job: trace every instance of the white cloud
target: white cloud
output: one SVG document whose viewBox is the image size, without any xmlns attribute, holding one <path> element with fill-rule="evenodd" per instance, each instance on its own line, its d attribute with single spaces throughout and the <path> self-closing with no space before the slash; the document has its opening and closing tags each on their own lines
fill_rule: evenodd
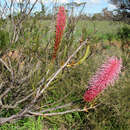
<svg viewBox="0 0 130 130">
<path fill-rule="evenodd" d="M 111 0 L 104 0 L 105 2 L 109 2 Z"/>
<path fill-rule="evenodd" d="M 50 1 L 54 2 L 65 3 L 69 1 L 67 0 L 51 0 Z"/>
<path fill-rule="evenodd" d="M 112 4 L 108 4 L 108 10 L 112 10 L 116 9 L 116 6 Z"/>
<path fill-rule="evenodd" d="M 73 1 L 79 4 L 84 1 L 78 0 Z"/>
<path fill-rule="evenodd" d="M 90 2 L 96 4 L 101 2 L 101 0 L 90 0 Z"/>
</svg>

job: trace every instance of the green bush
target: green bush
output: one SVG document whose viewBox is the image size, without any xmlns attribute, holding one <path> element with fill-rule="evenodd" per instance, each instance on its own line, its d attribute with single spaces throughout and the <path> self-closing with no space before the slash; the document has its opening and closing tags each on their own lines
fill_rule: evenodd
<svg viewBox="0 0 130 130">
<path fill-rule="evenodd" d="M 0 48 L 5 48 L 9 43 L 9 33 L 5 31 L 1 30 L 0 31 Z"/>
<path fill-rule="evenodd" d="M 130 38 L 130 28 L 128 26 L 124 26 L 118 30 L 117 35 L 118 39 L 120 39 L 124 41 L 128 41 Z"/>
</svg>

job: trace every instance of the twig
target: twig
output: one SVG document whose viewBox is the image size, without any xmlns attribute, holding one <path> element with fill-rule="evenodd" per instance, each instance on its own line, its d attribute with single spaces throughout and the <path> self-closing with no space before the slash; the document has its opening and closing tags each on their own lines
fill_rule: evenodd
<svg viewBox="0 0 130 130">
<path fill-rule="evenodd" d="M 2 89 L 5 83 L 6 82 L 2 82 L 0 85 L 0 91 Z"/>
<path fill-rule="evenodd" d="M 55 111 L 55 110 L 68 107 L 72 106 L 73 103 L 69 103 L 61 106 L 59 106 L 52 108 L 51 108 L 41 111 L 42 113 L 45 112 Z"/>
<path fill-rule="evenodd" d="M 30 114 L 34 115 L 35 116 L 49 116 L 62 115 L 68 113 L 76 112 L 85 111 L 84 109 L 71 109 L 73 110 L 69 110 L 62 112 L 48 113 L 44 114 L 37 112 L 31 112 Z"/>
<path fill-rule="evenodd" d="M 4 109 L 12 109 L 16 108 L 19 104 L 25 101 L 34 94 L 32 93 L 29 94 L 29 95 L 22 99 L 18 101 L 13 105 L 3 105 L 1 101 L 0 105 L 1 103 L 1 108 Z"/>
<path fill-rule="evenodd" d="M 18 115 L 12 115 L 12 116 L 5 118 L 0 118 L 0 124 L 3 124 L 14 119 L 18 117 Z"/>
<path fill-rule="evenodd" d="M 48 88 L 50 84 L 55 78 L 66 66 L 70 61 L 76 54 L 87 42 L 87 40 L 86 40 L 83 42 L 82 43 L 74 52 L 68 59 L 64 64 L 64 65 L 59 68 L 53 75 L 52 73 L 52 77 L 45 86 L 40 92 L 39 96 Z"/>
<path fill-rule="evenodd" d="M 4 61 L 0 58 L 0 62 L 5 66 L 10 73 L 12 73 L 12 71 Z"/>
<path fill-rule="evenodd" d="M 19 112 L 15 115 L 9 116 L 11 117 L 4 118 L 0 118 L 0 124 L 1 124 L 12 121 L 13 120 L 15 120 L 25 116 L 26 115 L 30 112 L 31 115 L 32 113 L 32 117 L 34 113 L 30 111 L 31 109 L 37 101 L 38 99 L 49 86 L 50 84 L 62 70 L 62 69 L 66 68 L 65 67 L 76 54 L 86 43 L 87 45 L 87 40 L 83 42 L 82 41 L 82 45 L 81 43 L 80 45 L 73 53 L 68 59 L 63 66 L 62 66 L 51 76 L 50 80 L 46 80 L 48 81 L 44 88 L 41 89 L 41 83 L 40 85 L 38 82 L 38 84 L 40 87 L 37 88 L 36 95 L 35 97 L 30 104 L 26 106 Z M 86 111 L 83 109 L 72 109 L 74 110 L 70 110 L 63 112 L 55 113 L 49 114 L 51 113 L 46 113 L 47 116 L 55 115 L 60 114 L 64 114 L 76 111 Z M 62 106 L 58 106 L 54 108 L 50 108 L 43 111 L 44 112 L 55 111 L 55 110 L 71 106 L 73 104 L 71 103 L 67 104 L 66 104 Z M 20 103 L 25 100 L 23 98 L 22 100 L 17 103 Z M 40 112 L 39 114 L 41 114 Z M 34 92 L 33 93 L 34 95 Z"/>
<path fill-rule="evenodd" d="M 13 88 L 14 88 L 14 86 L 10 86 L 12 87 L 6 89 L 0 96 L 0 99 L 7 95 L 8 92 Z"/>
<path fill-rule="evenodd" d="M 47 113 L 43 114 L 43 113 L 44 112 L 46 111 L 37 112 L 29 112 L 29 114 L 31 114 L 35 116 L 41 116 L 45 117 L 46 116 L 50 116 L 61 115 L 74 112 L 82 112 L 80 111 L 88 112 L 88 110 L 94 109 L 100 105 L 102 104 L 100 103 L 92 107 L 86 108 L 85 106 L 83 109 L 75 108 L 77 109 L 68 110 L 61 112 Z M 70 106 L 73 104 L 71 103 L 67 104 L 62 106 L 68 106 L 66 105 Z M 57 106 L 57 110 L 59 108 L 63 108 L 59 106 L 58 108 Z M 56 109 L 55 108 L 55 110 L 56 110 Z M 49 110 L 49 112 L 50 112 L 50 111 Z M 41 112 L 42 112 L 42 113 L 41 113 Z"/>
<path fill-rule="evenodd" d="M 69 96 L 72 92 L 71 90 L 67 95 L 63 96 L 63 98 L 62 98 L 57 101 L 52 103 L 46 104 L 43 106 L 38 109 L 48 106 L 51 106 L 61 102 L 63 100 Z"/>
<path fill-rule="evenodd" d="M 19 84 L 21 84 L 27 80 L 38 70 L 40 65 L 40 60 L 37 64 L 35 69 L 28 74 L 29 75 L 25 77 L 19 81 Z"/>
<path fill-rule="evenodd" d="M 54 111 L 58 109 L 69 107 L 73 104 L 71 103 L 66 104 L 61 106 L 59 106 L 52 108 L 50 108 L 39 112 L 37 113 L 42 113 Z M 34 114 L 38 112 L 33 112 L 29 111 L 28 113 L 33 115 Z"/>
<path fill-rule="evenodd" d="M 11 62 L 9 57 L 7 57 L 8 61 L 11 71 L 12 80 L 14 81 L 14 76 L 15 78 L 14 73 L 12 67 Z"/>
<path fill-rule="evenodd" d="M 78 112 L 85 111 L 84 109 L 71 109 L 73 110 L 69 110 L 62 112 L 49 113 L 43 114 L 43 116 L 50 116 L 61 115 L 74 112 Z"/>
</svg>

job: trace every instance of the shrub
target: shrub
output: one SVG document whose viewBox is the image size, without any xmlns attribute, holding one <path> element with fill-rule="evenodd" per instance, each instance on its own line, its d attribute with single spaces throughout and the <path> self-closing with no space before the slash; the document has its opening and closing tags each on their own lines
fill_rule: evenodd
<svg viewBox="0 0 130 130">
<path fill-rule="evenodd" d="M 1 30 L 0 31 L 0 48 L 5 48 L 9 43 L 9 33 L 5 31 Z"/>
</svg>

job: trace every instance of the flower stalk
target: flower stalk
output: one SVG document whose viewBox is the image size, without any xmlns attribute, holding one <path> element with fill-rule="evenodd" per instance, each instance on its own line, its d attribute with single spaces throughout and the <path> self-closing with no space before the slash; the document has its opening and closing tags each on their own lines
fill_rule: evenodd
<svg viewBox="0 0 130 130">
<path fill-rule="evenodd" d="M 62 6 L 58 8 L 60 9 L 59 10 L 57 15 L 56 24 L 56 36 L 55 41 L 54 48 L 53 57 L 52 55 L 53 62 L 55 60 L 56 56 L 59 46 L 60 42 L 61 42 L 62 38 L 66 23 L 66 14 L 65 10 L 63 6 Z"/>
</svg>

